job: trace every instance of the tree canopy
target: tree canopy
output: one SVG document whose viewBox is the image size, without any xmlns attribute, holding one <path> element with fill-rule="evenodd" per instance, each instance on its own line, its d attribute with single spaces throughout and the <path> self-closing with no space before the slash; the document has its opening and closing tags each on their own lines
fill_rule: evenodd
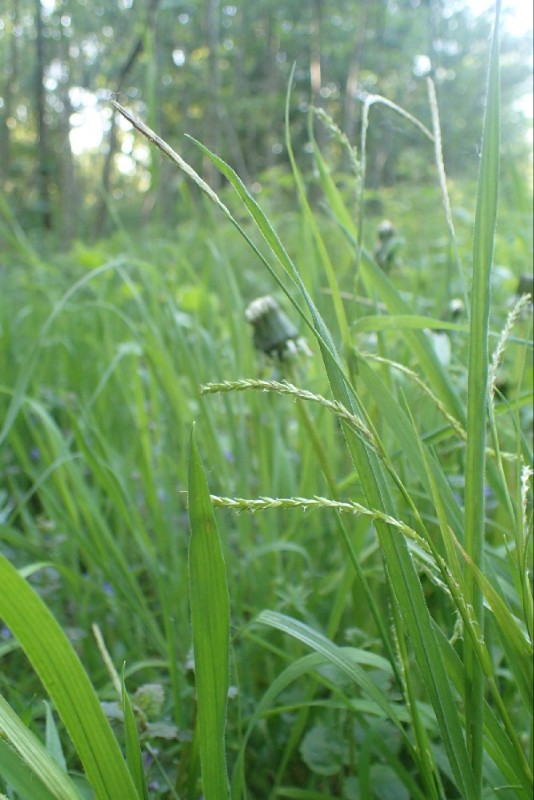
<svg viewBox="0 0 534 800">
<path fill-rule="evenodd" d="M 108 199 L 142 190 L 146 209 L 168 207 L 178 191 L 180 178 L 114 117 L 109 100 L 112 94 L 191 158 L 211 183 L 219 180 L 181 135 L 188 132 L 230 162 L 246 181 L 258 182 L 265 171 L 288 164 L 284 144 L 284 103 L 292 64 L 296 66 L 291 102 L 292 138 L 306 168 L 309 106 L 324 109 L 355 145 L 358 139 L 363 103 L 368 94 L 380 94 L 430 125 L 424 77 L 431 73 L 437 87 L 448 174 L 476 173 L 487 46 L 492 15 L 475 16 L 463 0 L 314 0 L 306 4 L 296 0 L 261 0 L 233 4 L 209 0 L 120 0 L 92 3 L 87 0 L 6 0 L 0 15 L 0 176 L 4 194 L 27 225 L 58 229 L 68 239 L 89 225 L 96 234 L 104 232 Z M 428 155 L 416 130 L 384 106 L 376 105 L 369 134 L 368 184 L 376 186 L 425 177 Z M 526 148 L 527 119 L 518 104 L 530 79 L 531 41 L 527 33 L 520 37 L 507 35 L 503 44 L 503 142 L 515 155 Z M 316 133 L 335 161 L 335 144 L 319 124 Z M 87 119 L 93 120 L 93 148 L 87 137 Z"/>
</svg>

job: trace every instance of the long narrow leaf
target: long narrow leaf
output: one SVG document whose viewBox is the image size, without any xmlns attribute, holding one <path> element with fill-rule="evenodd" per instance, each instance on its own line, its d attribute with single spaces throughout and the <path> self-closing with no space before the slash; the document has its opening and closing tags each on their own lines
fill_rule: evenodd
<svg viewBox="0 0 534 800">
<path fill-rule="evenodd" d="M 490 285 L 497 207 L 499 162 L 499 50 L 498 29 L 501 3 L 497 1 L 494 31 L 491 48 L 486 112 L 484 119 L 481 164 L 478 188 L 474 238 L 468 385 L 466 472 L 465 477 L 465 550 L 472 563 L 483 570 L 485 491 L 484 493 L 488 375 L 488 340 L 490 297 Z M 466 726 L 467 740 L 476 782 L 475 800 L 481 796 L 482 786 L 483 723 L 483 674 L 470 643 L 466 641 L 464 658 L 466 675 L 465 692 L 470 701 L 466 704 Z M 474 618 L 483 636 L 483 593 L 477 583 L 473 571 L 466 574 L 466 601 L 473 609 Z"/>
<path fill-rule="evenodd" d="M 439 722 L 441 732 L 455 778 L 464 797 L 471 797 L 473 787 L 473 776 L 463 736 L 462 727 L 452 691 L 442 662 L 419 580 L 405 542 L 385 524 L 377 523 L 376 527 L 388 567 L 388 574 L 428 692 Z M 360 411 L 356 396 L 345 374 L 330 333 L 285 249 L 264 214 L 233 170 L 204 146 L 199 145 L 206 156 L 223 172 L 237 192 L 278 262 L 299 288 L 311 315 L 334 398 L 359 416 Z M 395 516 L 395 508 L 384 472 L 376 457 L 346 428 L 347 442 L 369 506 L 380 509 Z M 447 381 L 428 340 L 421 331 L 408 331 L 407 335 L 423 338 L 418 344 L 445 392 L 448 407 L 455 411 L 458 406 L 457 396 Z M 407 314 L 411 311 L 402 307 L 397 309 L 397 313 Z M 276 272 L 267 264 L 272 274 Z"/>
<path fill-rule="evenodd" d="M 338 647 L 324 636 L 307 625 L 295 619 L 273 611 L 264 611 L 257 617 L 257 622 L 273 627 L 286 633 L 297 639 L 314 651 L 323 655 L 334 665 L 355 681 L 383 712 L 386 717 L 390 719 L 402 730 L 395 707 L 359 665 L 350 649 Z M 389 663 L 381 658 L 381 668 L 389 671 Z"/>
<path fill-rule="evenodd" d="M 61 797 L 66 797 L 69 795 L 59 795 L 49 790 L 27 763 L 22 760 L 13 749 L 0 738 L 0 774 L 10 788 L 14 789 L 22 800 L 57 800 Z M 74 796 L 79 800 L 79 795 Z"/>
<path fill-rule="evenodd" d="M 229 646 L 230 608 L 224 560 L 203 465 L 192 430 L 190 446 L 188 480 L 189 514 L 191 529 L 189 557 L 189 577 L 191 612 L 200 741 L 200 753 L 204 800 L 227 800 L 229 792 L 225 753 L 225 730 L 227 695 L 229 682 Z"/>
<path fill-rule="evenodd" d="M 139 796 L 143 800 L 148 800 L 148 793 L 142 758 L 142 754 L 136 720 L 131 701 L 126 689 L 123 668 L 123 673 L 121 677 L 122 701 L 122 706 L 124 722 L 126 751 L 126 761 Z"/>
<path fill-rule="evenodd" d="M 40 793 L 58 800 L 79 800 L 80 796 L 76 788 L 66 773 L 58 764 L 32 731 L 28 729 L 11 708 L 4 698 L 0 696 L 0 743 L 5 748 L 0 751 L 0 773 L 7 782 L 28 798 L 38 797 Z M 28 791 L 33 787 L 35 794 Z M 10 745 L 4 742 L 4 737 Z"/>
<path fill-rule="evenodd" d="M 315 651 L 293 662 L 279 675 L 275 678 L 263 696 L 255 706 L 240 744 L 240 749 L 232 774 L 232 800 L 239 800 L 244 790 L 244 779 L 243 772 L 245 752 L 250 737 L 255 726 L 262 717 L 271 710 L 276 699 L 293 681 L 327 663 L 332 663 L 332 654 L 336 661 L 336 667 L 341 660 L 345 665 L 342 671 L 353 680 L 357 679 L 352 667 L 356 664 L 382 670 L 390 676 L 391 672 L 390 665 L 382 658 L 357 648 L 344 648 L 333 645 L 330 654 Z M 351 697 L 350 703 L 365 708 L 366 712 L 379 718 L 389 718 L 383 706 L 367 699 L 355 699 Z M 404 706 L 397 704 L 389 704 L 397 719 L 404 722 L 408 720 Z M 260 615 L 257 621 L 270 625 L 273 618 Z M 326 644 L 325 650 L 330 650 Z M 304 642 L 311 646 L 311 642 Z"/>
<path fill-rule="evenodd" d="M 18 640 L 40 678 L 67 730 L 85 770 L 87 778 L 99 800 L 132 800 L 137 794 L 117 742 L 102 710 L 92 684 L 64 632 L 38 595 L 7 560 L 0 553 L 0 616 Z"/>
<path fill-rule="evenodd" d="M 388 567 L 389 575 L 429 696 L 434 707 L 453 772 L 463 796 L 470 797 L 474 787 L 472 773 L 459 716 L 435 638 L 420 582 L 404 541 L 383 524 L 377 523 L 376 527 Z M 202 145 L 201 150 L 220 168 L 232 184 L 255 220 L 259 221 L 258 228 L 286 270 L 293 274 L 311 314 L 334 398 L 356 414 L 361 414 L 355 394 L 345 375 L 331 336 L 324 322 L 272 228 L 235 173 Z M 378 461 L 350 430 L 346 429 L 347 442 L 369 505 L 396 516 L 384 473 Z M 455 410 L 458 405 L 457 396 L 446 379 L 433 350 L 424 333 L 417 331 L 408 331 L 413 337 L 422 336 L 421 350 L 436 373 L 438 381 L 446 392 L 449 406 Z M 410 313 L 403 307 L 400 313 Z"/>
</svg>

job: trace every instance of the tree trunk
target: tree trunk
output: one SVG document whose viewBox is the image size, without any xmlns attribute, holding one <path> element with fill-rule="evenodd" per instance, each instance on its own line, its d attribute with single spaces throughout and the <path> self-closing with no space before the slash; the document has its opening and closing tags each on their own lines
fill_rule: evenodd
<svg viewBox="0 0 534 800">
<path fill-rule="evenodd" d="M 111 182 L 114 158 L 117 148 L 117 115 L 113 114 L 107 140 L 108 149 L 105 156 L 101 181 L 101 194 L 95 214 L 94 234 L 97 238 L 104 232 L 106 220 L 108 199 L 111 191 Z M 126 60 L 118 72 L 113 92 L 118 96 L 123 89 L 127 79 L 143 50 L 145 33 L 146 29 L 153 26 L 157 10 L 160 0 L 150 0 L 145 25 L 142 32 L 134 43 Z"/>
<path fill-rule="evenodd" d="M 275 15 L 271 10 L 268 21 L 267 44 L 267 59 L 265 81 L 265 96 L 271 98 L 276 95 L 277 79 L 277 57 L 280 47 L 277 22 Z M 266 137 L 265 142 L 267 149 L 265 156 L 265 162 L 268 169 L 272 167 L 276 160 L 276 155 L 273 151 L 273 143 L 271 135 Z M 275 136 L 278 138 L 278 131 Z"/>
<path fill-rule="evenodd" d="M 75 235 L 76 221 L 78 217 L 78 199 L 76 190 L 74 161 L 71 147 L 70 136 L 71 127 L 70 120 L 73 111 L 69 95 L 71 76 L 68 38 L 62 33 L 61 40 L 62 59 L 66 67 L 67 73 L 66 81 L 61 83 L 61 99 L 62 103 L 61 122 L 60 188 L 61 206 L 61 235 L 62 245 L 65 250 L 69 248 Z"/>
<path fill-rule="evenodd" d="M 365 0 L 361 14 L 358 19 L 358 27 L 350 62 L 345 87 L 344 110 L 344 116 L 343 129 L 350 143 L 353 144 L 356 138 L 357 108 L 357 100 L 358 82 L 361 60 L 364 44 L 367 25 L 368 0 Z"/>
<path fill-rule="evenodd" d="M 323 108 L 324 104 L 324 100 L 321 93 L 323 83 L 322 32 L 323 4 L 323 0 L 314 0 L 313 6 L 314 10 L 314 17 L 310 56 L 310 75 L 313 103 L 316 108 Z M 324 126 L 320 125 L 317 130 L 316 136 L 319 147 L 324 145 L 326 138 L 326 134 Z"/>
<path fill-rule="evenodd" d="M 218 51 L 219 45 L 219 0 L 206 0 L 205 5 L 206 32 L 209 52 L 208 56 L 209 104 L 205 118 L 207 127 L 204 138 L 208 142 L 211 149 L 217 153 L 220 148 L 221 137 L 219 108 L 220 98 L 220 81 Z M 209 159 L 205 158 L 204 163 L 205 178 L 209 185 L 215 190 L 219 188 L 221 180 L 220 174 Z"/>
<path fill-rule="evenodd" d="M 37 182 L 39 208 L 42 224 L 45 229 L 51 229 L 53 224 L 50 194 L 50 161 L 48 143 L 48 133 L 45 118 L 45 105 L 46 99 L 44 83 L 45 60 L 43 22 L 42 17 L 41 0 L 35 0 L 36 28 L 37 39 L 36 47 L 35 91 L 37 115 L 37 139 L 38 149 Z"/>
<path fill-rule="evenodd" d="M 14 30 L 18 24 L 19 16 L 19 0 L 12 0 L 12 19 L 6 14 L 5 18 L 8 40 L 10 40 L 10 46 L 5 74 L 5 80 L 3 90 L 3 98 L 4 102 L 0 117 L 0 184 L 4 189 L 10 173 L 11 137 L 9 120 L 12 115 L 13 101 L 16 91 L 18 76 L 18 39 L 14 34 Z"/>
</svg>

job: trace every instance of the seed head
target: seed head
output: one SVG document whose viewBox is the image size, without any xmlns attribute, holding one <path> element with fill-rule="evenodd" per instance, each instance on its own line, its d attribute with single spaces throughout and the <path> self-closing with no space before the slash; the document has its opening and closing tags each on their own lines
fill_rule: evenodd
<svg viewBox="0 0 534 800">
<path fill-rule="evenodd" d="M 272 357 L 277 357 L 281 360 L 291 358 L 297 355 L 299 350 L 306 352 L 307 348 L 303 340 L 299 338 L 298 330 L 280 308 L 276 300 L 270 294 L 256 299 L 250 303 L 245 312 L 245 318 L 253 325 L 253 341 L 256 349 Z"/>
</svg>

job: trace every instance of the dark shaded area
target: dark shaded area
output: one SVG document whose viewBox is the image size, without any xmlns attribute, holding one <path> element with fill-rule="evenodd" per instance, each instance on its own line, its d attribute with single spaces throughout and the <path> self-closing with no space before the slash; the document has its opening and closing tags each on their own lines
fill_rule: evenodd
<svg viewBox="0 0 534 800">
<path fill-rule="evenodd" d="M 289 167 L 284 144 L 284 105 L 291 66 L 296 64 L 291 106 L 291 135 L 304 172 L 309 164 L 308 111 L 311 103 L 331 116 L 355 145 L 359 141 L 363 102 L 369 94 L 381 94 L 431 126 L 424 78 L 430 73 L 436 84 L 441 113 L 446 169 L 450 176 L 476 175 L 491 14 L 475 18 L 466 3 L 437 0 L 316 0 L 310 4 L 294 0 L 261 0 L 233 5 L 212 0 L 136 3 L 126 0 L 97 4 L 81 0 L 6 0 L 0 15 L 0 60 L 3 78 L 0 87 L 0 141 L 2 190 L 23 228 L 56 230 L 65 245 L 75 236 L 103 235 L 110 227 L 111 206 L 119 200 L 122 211 L 133 215 L 136 226 L 149 219 L 166 222 L 183 214 L 183 183 L 175 169 L 127 135 L 125 127 L 113 117 L 109 99 L 111 93 L 177 148 L 214 187 L 219 187 L 220 176 L 182 134 L 195 136 L 229 162 L 249 184 L 266 182 L 273 169 L 285 171 Z M 374 105 L 368 134 L 367 185 L 372 188 L 432 179 L 432 149 L 411 124 L 384 106 Z M 528 155 L 527 131 L 529 123 L 516 103 L 531 86 L 531 38 L 527 31 L 522 38 L 503 37 L 503 140 L 505 152 L 517 159 Z M 73 155 L 70 138 L 87 103 L 96 101 L 104 136 L 101 147 Z M 316 137 L 334 168 L 348 169 L 338 144 L 323 123 L 316 123 Z"/>
</svg>

